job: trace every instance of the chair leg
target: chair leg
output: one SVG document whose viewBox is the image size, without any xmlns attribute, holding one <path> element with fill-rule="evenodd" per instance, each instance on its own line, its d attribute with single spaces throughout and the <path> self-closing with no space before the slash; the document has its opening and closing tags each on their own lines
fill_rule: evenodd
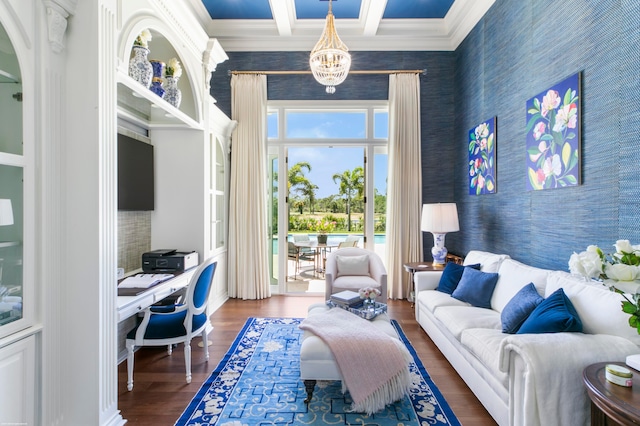
<svg viewBox="0 0 640 426">
<path fill-rule="evenodd" d="M 190 341 L 188 341 L 184 343 L 184 345 L 185 367 L 186 367 L 186 381 L 187 383 L 191 383 L 192 378 L 191 371 L 191 348 Z"/>
<path fill-rule="evenodd" d="M 134 352 L 135 344 L 127 342 L 126 346 L 127 348 L 127 372 L 128 376 L 127 383 L 127 387 L 128 391 L 132 391 L 133 387 L 133 379 L 134 357 Z"/>
<path fill-rule="evenodd" d="M 206 326 L 205 328 L 202 332 L 202 340 L 203 346 L 205 353 L 205 360 L 208 361 L 209 359 L 208 340 L 206 329 Z"/>
<path fill-rule="evenodd" d="M 171 344 L 169 344 L 167 348 L 167 351 L 168 355 L 172 355 L 172 350 L 173 348 Z"/>
</svg>

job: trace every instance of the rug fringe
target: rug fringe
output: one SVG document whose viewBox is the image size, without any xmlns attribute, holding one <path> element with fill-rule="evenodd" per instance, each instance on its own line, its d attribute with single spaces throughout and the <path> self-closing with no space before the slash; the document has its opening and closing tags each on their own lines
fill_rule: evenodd
<svg viewBox="0 0 640 426">
<path fill-rule="evenodd" d="M 382 410 L 389 404 L 398 400 L 409 394 L 412 384 L 409 369 L 407 366 L 385 384 L 359 403 L 353 402 L 350 410 L 356 412 L 363 412 L 369 415 Z"/>
</svg>

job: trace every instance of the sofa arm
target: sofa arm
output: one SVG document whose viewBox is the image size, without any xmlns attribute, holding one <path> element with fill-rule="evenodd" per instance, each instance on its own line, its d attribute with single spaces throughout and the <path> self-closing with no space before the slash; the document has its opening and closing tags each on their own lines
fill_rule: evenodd
<svg viewBox="0 0 640 426">
<path fill-rule="evenodd" d="M 414 273 L 414 285 L 415 297 L 420 291 L 431 290 L 435 290 L 438 286 L 442 273 L 442 271 L 420 271 Z"/>
<path fill-rule="evenodd" d="M 510 335 L 502 340 L 498 360 L 500 370 L 509 374 L 509 397 L 510 423 L 515 425 L 528 424 L 588 424 L 589 406 L 589 399 L 582 381 L 583 370 L 589 365 L 599 362 L 615 361 L 624 362 L 627 355 L 639 352 L 640 348 L 627 339 L 613 335 L 573 333 L 545 333 L 535 334 Z"/>
</svg>

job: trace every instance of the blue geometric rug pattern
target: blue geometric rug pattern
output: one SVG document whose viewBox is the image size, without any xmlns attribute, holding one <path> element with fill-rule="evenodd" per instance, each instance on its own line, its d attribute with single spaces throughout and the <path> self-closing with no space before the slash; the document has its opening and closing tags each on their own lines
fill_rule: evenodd
<svg viewBox="0 0 640 426">
<path fill-rule="evenodd" d="M 431 380 L 413 348 L 398 323 L 392 319 L 393 325 L 413 357 L 410 369 L 414 385 L 410 395 L 371 416 L 348 411 L 352 401 L 348 392 L 342 394 L 340 381 L 318 381 L 310 403 L 305 405 L 306 392 L 302 381 L 299 376 L 299 355 L 302 333 L 298 326 L 301 320 L 297 318 L 249 318 L 227 353 L 203 385 L 175 424 L 195 426 L 310 425 L 328 424 L 333 425 L 401 426 L 447 425 L 458 426 L 459 422 L 435 385 Z"/>
</svg>

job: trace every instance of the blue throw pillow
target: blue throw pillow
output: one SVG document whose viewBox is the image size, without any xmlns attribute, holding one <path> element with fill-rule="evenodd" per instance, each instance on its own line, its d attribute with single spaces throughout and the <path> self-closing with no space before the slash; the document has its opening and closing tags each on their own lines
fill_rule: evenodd
<svg viewBox="0 0 640 426">
<path fill-rule="evenodd" d="M 459 283 L 457 287 L 451 295 L 453 297 L 477 307 L 487 308 L 491 308 L 491 298 L 498 279 L 498 273 L 487 273 L 471 268 L 465 268 Z"/>
<path fill-rule="evenodd" d="M 476 269 L 480 269 L 480 264 L 477 264 L 464 266 L 451 262 L 446 263 L 446 264 L 439 282 L 438 287 L 435 289 L 437 290 L 451 295 L 458 285 L 463 273 L 465 268 L 468 267 Z"/>
<path fill-rule="evenodd" d="M 520 327 L 517 334 L 536 333 L 578 332 L 582 332 L 583 328 L 582 323 L 573 305 L 561 287 L 553 293 L 539 304 Z"/>
<path fill-rule="evenodd" d="M 534 310 L 544 299 L 537 291 L 534 283 L 529 283 L 520 290 L 507 304 L 504 308 L 501 314 L 502 329 L 502 333 L 515 334 L 524 322 Z"/>
</svg>

